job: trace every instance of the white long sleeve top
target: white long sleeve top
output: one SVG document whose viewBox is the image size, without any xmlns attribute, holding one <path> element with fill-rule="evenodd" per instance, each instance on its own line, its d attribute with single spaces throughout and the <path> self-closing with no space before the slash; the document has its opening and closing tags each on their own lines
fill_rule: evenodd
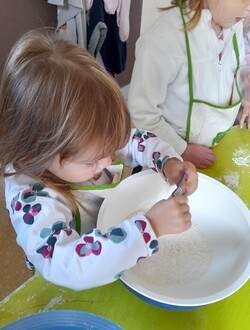
<svg viewBox="0 0 250 330">
<path fill-rule="evenodd" d="M 187 144 L 185 140 L 189 100 L 188 68 L 186 47 L 182 23 L 178 7 L 163 12 L 159 15 L 153 25 L 142 34 L 136 43 L 136 57 L 131 80 L 128 97 L 129 108 L 135 125 L 153 132 L 173 146 L 180 155 L 185 151 Z M 242 22 L 236 24 L 229 29 L 223 29 L 223 40 L 219 40 L 211 25 L 211 12 L 207 9 L 203 9 L 199 23 L 195 28 L 188 32 L 193 68 L 193 82 L 194 98 L 221 106 L 229 105 L 231 97 L 235 71 L 237 65 L 231 36 L 236 33 L 241 63 L 244 59 L 244 46 Z M 218 56 L 222 51 L 222 56 L 220 61 Z"/>
<path fill-rule="evenodd" d="M 97 217 L 100 206 L 110 190 L 114 185 L 107 182 L 99 187 L 93 185 L 93 192 L 90 186 L 82 185 L 83 190 L 78 186 L 73 189 L 80 214 L 81 232 L 77 232 L 76 220 L 64 198 L 55 191 L 25 175 L 13 175 L 5 178 L 5 187 L 6 203 L 12 223 L 17 235 L 17 242 L 25 252 L 29 261 L 44 278 L 54 283 L 77 290 L 100 286 L 116 280 L 126 270 L 135 265 L 140 258 L 150 257 L 152 253 L 157 252 L 158 242 L 156 236 L 147 218 L 142 214 L 138 214 L 129 219 L 125 219 L 115 228 L 111 228 L 105 233 L 96 228 Z M 176 157 L 181 159 L 169 145 L 151 133 L 133 129 L 131 137 L 127 146 L 116 154 L 128 165 L 132 167 L 139 165 L 147 166 L 161 173 L 162 164 L 170 157 Z"/>
</svg>

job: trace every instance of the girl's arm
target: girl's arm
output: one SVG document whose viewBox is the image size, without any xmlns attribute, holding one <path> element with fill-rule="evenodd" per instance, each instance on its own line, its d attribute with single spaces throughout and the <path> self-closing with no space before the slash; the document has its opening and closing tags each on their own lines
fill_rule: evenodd
<svg viewBox="0 0 250 330">
<path fill-rule="evenodd" d="M 145 167 L 152 168 L 161 174 L 162 174 L 162 167 L 165 162 L 169 159 L 174 157 L 180 160 L 182 159 L 172 147 L 167 143 L 159 138 L 153 133 L 144 130 L 136 129 L 132 129 L 130 139 L 128 143 L 124 148 L 117 152 L 117 158 L 124 160 L 126 165 L 130 167 L 135 167 L 138 165 Z"/>
<path fill-rule="evenodd" d="M 70 210 L 54 191 L 45 188 L 38 184 L 34 184 L 20 187 L 13 177 L 7 179 L 6 186 L 6 197 L 8 210 L 17 235 L 17 242 L 24 250 L 28 259 L 42 276 L 49 281 L 76 290 L 80 290 L 106 284 L 115 281 L 126 270 L 135 265 L 140 258 L 148 257 L 157 249 L 158 243 L 154 232 L 148 220 L 140 213 L 129 220 L 125 220 L 115 228 L 111 228 L 106 232 L 100 232 L 97 228 L 81 237 L 72 227 L 73 216 Z"/>
<path fill-rule="evenodd" d="M 133 128 L 129 142 L 125 147 L 117 153 L 118 157 L 124 160 L 126 165 L 132 167 L 139 165 L 153 169 L 165 178 L 172 184 L 177 184 L 184 172 L 186 173 L 185 178 L 185 189 L 188 196 L 196 190 L 198 183 L 198 175 L 195 166 L 188 162 L 182 162 L 181 158 L 169 144 L 159 138 L 153 133 L 146 131 Z"/>
</svg>

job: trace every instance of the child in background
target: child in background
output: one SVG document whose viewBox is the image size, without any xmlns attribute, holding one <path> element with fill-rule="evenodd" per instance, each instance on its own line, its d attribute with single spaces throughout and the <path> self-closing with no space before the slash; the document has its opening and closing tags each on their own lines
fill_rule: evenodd
<svg viewBox="0 0 250 330">
<path fill-rule="evenodd" d="M 244 30 L 245 50 L 245 66 L 242 68 L 241 73 L 241 79 L 243 94 L 243 102 L 241 114 L 239 122 L 240 127 L 242 128 L 246 120 L 248 120 L 248 124 L 247 124 L 249 131 L 250 129 L 250 119 L 249 121 L 250 115 L 250 18 L 248 18 L 244 20 L 244 27 L 243 32 Z"/>
<path fill-rule="evenodd" d="M 250 17 L 244 20 L 243 28 L 245 44 L 245 59 L 246 65 L 250 67 Z"/>
<path fill-rule="evenodd" d="M 136 57 L 128 97 L 128 105 L 135 125 L 153 132 L 173 146 L 183 159 L 192 162 L 197 168 L 205 168 L 211 165 L 215 160 L 215 153 L 209 148 L 218 143 L 235 122 L 242 100 L 237 81 L 237 74 L 244 57 L 243 20 L 250 15 L 250 0 L 182 0 L 173 0 L 170 8 L 164 8 L 153 25 L 140 36 L 136 46 Z"/>
<path fill-rule="evenodd" d="M 1 173 L 5 178 L 7 208 L 17 235 L 17 241 L 26 253 L 29 263 L 50 282 L 77 290 L 99 286 L 114 281 L 126 270 L 134 266 L 139 259 L 151 256 L 159 248 L 157 239 L 160 235 L 183 232 L 191 227 L 191 221 L 187 196 L 195 191 L 197 184 L 197 172 L 191 163 L 183 162 L 178 154 L 166 143 L 160 140 L 153 134 L 135 129 L 131 131 L 131 121 L 126 103 L 117 84 L 109 74 L 105 72 L 85 50 L 64 40 L 59 40 L 52 32 L 30 31 L 19 40 L 13 48 L 6 63 L 0 88 L 0 165 Z M 105 234 L 96 228 L 96 222 L 99 209 L 109 190 L 120 182 L 123 165 L 116 163 L 111 165 L 113 154 L 127 164 L 133 167 L 139 164 L 152 168 L 173 183 L 177 182 L 182 173 L 186 171 L 187 179 L 184 185 L 187 195 L 172 197 L 158 202 L 145 215 L 139 214 L 123 221 L 115 228 L 110 228 Z"/>
</svg>

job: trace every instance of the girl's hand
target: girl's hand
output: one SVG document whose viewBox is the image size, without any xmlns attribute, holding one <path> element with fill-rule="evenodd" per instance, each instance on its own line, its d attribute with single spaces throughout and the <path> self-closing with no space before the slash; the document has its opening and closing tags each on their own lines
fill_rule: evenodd
<svg viewBox="0 0 250 330">
<path fill-rule="evenodd" d="M 186 195 L 190 195 L 197 189 L 198 183 L 198 174 L 195 167 L 192 163 L 186 161 L 182 162 L 175 158 L 170 158 L 172 159 L 167 160 L 164 165 L 163 170 L 164 175 L 165 175 L 170 183 L 177 184 L 182 176 L 182 175 L 185 171 L 185 179 L 182 183 L 182 187 L 183 187 L 186 193 Z"/>
<path fill-rule="evenodd" d="M 189 207 L 187 203 L 188 201 L 187 196 L 178 196 L 174 197 L 171 197 L 166 200 L 162 200 L 155 204 L 145 215 L 149 221 L 157 237 L 168 234 L 177 234 L 187 230 L 191 227 L 191 215 L 189 211 Z"/>
<path fill-rule="evenodd" d="M 186 149 L 181 156 L 183 156 L 182 157 L 184 161 L 188 161 L 195 165 L 198 168 L 206 168 L 210 166 L 215 161 L 216 157 L 214 151 L 207 147 L 202 145 L 189 143 L 191 144 L 188 144 Z"/>
</svg>

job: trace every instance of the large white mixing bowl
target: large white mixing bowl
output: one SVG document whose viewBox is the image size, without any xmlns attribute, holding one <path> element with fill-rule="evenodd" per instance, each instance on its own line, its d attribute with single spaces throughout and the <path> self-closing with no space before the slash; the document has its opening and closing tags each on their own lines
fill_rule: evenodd
<svg viewBox="0 0 250 330">
<path fill-rule="evenodd" d="M 138 297 L 154 305 L 169 309 L 185 310 L 199 307 L 219 301 L 231 295 L 243 286 L 250 276 L 250 212 L 240 198 L 228 188 L 219 182 L 203 174 L 199 174 L 199 182 L 197 191 L 189 197 L 189 203 L 192 216 L 192 223 L 198 226 L 209 247 L 212 256 L 208 269 L 198 280 L 188 283 L 182 283 L 178 286 L 169 284 L 164 286 L 149 282 L 131 270 L 126 271 L 121 277 L 121 281 Z M 104 202 L 99 213 L 97 227 L 104 231 L 118 224 L 136 211 L 145 209 L 145 207 L 170 196 L 175 187 L 171 187 L 155 172 L 148 170 L 131 176 L 126 179 L 118 186 Z"/>
</svg>

